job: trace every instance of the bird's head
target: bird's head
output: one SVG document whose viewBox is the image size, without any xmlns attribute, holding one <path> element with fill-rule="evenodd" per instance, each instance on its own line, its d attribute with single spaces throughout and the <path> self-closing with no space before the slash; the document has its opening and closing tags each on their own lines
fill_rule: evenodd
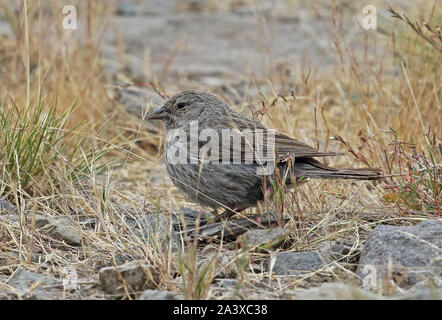
<svg viewBox="0 0 442 320">
<path fill-rule="evenodd" d="M 216 96 L 206 92 L 195 90 L 187 90 L 173 96 L 160 108 L 147 115 L 146 119 L 155 119 L 162 120 L 165 124 L 167 130 L 182 127 L 188 124 L 192 121 L 206 121 L 214 118 L 218 115 L 226 114 L 229 108 L 226 103 Z"/>
</svg>

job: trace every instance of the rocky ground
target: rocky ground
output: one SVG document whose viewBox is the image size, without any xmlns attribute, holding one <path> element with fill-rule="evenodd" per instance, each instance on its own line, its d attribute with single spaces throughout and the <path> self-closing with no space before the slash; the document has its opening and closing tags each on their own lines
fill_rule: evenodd
<svg viewBox="0 0 442 320">
<path fill-rule="evenodd" d="M 389 299 L 440 299 L 442 295 L 442 270 L 441 259 L 442 237 L 442 222 L 427 220 L 412 226 L 379 225 L 370 232 L 363 246 L 358 244 L 356 239 L 351 238 L 325 242 L 315 251 L 279 251 L 290 242 L 289 231 L 279 227 L 260 229 L 243 228 L 235 232 L 235 236 L 226 241 L 225 246 L 232 244 L 255 253 L 245 259 L 254 260 L 250 265 L 254 273 L 269 276 L 246 283 L 242 289 L 246 294 L 245 298 L 252 299 L 263 298 L 258 289 L 262 286 L 273 289 L 265 294 L 265 298 L 303 299 L 386 299 L 382 294 L 392 294 Z M 2 299 L 18 298 L 31 299 L 63 299 L 66 294 L 71 298 L 101 298 L 128 294 L 136 299 L 184 299 L 183 294 L 178 291 L 157 290 L 161 275 L 157 267 L 142 259 L 136 259 L 132 256 L 115 256 L 114 266 L 103 267 L 88 279 L 78 279 L 74 269 L 66 271 L 62 279 L 29 270 L 20 262 L 20 257 L 14 252 L 2 252 L 0 256 L 0 268 L 23 265 L 7 278 L 2 277 L 3 287 L 1 294 Z M 207 238 L 200 238 L 205 255 L 196 261 L 201 265 L 209 260 L 215 263 L 216 275 L 211 286 L 213 297 L 235 298 L 244 294 L 236 292 L 240 283 L 241 250 L 222 250 Z M 129 223 L 132 233 L 145 241 L 166 251 L 181 252 L 183 244 L 180 234 L 184 228 L 179 219 L 170 221 L 160 214 L 146 214 Z M 38 232 L 57 243 L 58 250 L 81 250 L 82 236 L 76 227 L 64 219 L 54 219 L 37 215 L 34 219 Z M 15 208 L 5 200 L 0 201 L 0 219 L 9 219 L 11 224 L 18 223 L 19 215 Z M 307 285 L 305 289 L 289 290 L 283 288 L 293 281 L 301 282 L 306 279 L 317 282 L 317 286 Z M 50 268 L 50 256 L 42 252 L 35 252 L 30 259 L 37 261 Z M 189 213 L 199 214 L 191 209 L 184 209 L 180 212 L 189 218 Z M 173 280 L 178 288 L 183 280 L 181 275 Z M 345 281 L 337 281 L 330 274 L 340 274 Z M 178 275 L 177 269 L 171 273 Z M 280 283 L 276 287 L 274 281 Z"/>
</svg>

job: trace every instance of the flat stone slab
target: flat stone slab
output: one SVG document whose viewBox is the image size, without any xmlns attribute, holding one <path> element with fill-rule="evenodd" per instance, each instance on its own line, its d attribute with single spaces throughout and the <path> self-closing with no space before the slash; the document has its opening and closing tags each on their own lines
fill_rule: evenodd
<svg viewBox="0 0 442 320">
<path fill-rule="evenodd" d="M 267 271 L 271 271 L 276 275 L 302 275 L 319 270 L 325 266 L 330 262 L 329 258 L 324 254 L 322 254 L 318 251 L 309 251 L 305 252 L 282 252 L 278 253 L 274 256 L 275 260 L 272 267 L 272 257 L 266 259 Z"/>
<path fill-rule="evenodd" d="M 77 246 L 81 246 L 82 237 L 81 233 L 66 219 L 63 218 L 49 217 L 41 215 L 36 215 L 35 220 L 36 227 L 40 230 L 38 231 L 45 234 L 57 240 L 63 241 L 70 245 Z"/>
<path fill-rule="evenodd" d="M 159 275 L 155 268 L 144 261 L 132 261 L 130 262 L 116 267 L 112 266 L 102 268 L 99 272 L 99 282 L 104 291 L 111 294 L 123 294 L 127 288 L 128 293 L 140 292 L 149 289 L 155 289 L 157 284 L 159 281 Z"/>
<path fill-rule="evenodd" d="M 47 300 L 62 299 L 62 294 L 61 287 L 62 283 L 58 280 L 52 277 L 42 274 L 22 269 L 15 274 L 6 284 L 14 289 L 12 290 L 6 290 L 10 295 L 19 294 L 21 298 L 35 300 Z"/>
</svg>

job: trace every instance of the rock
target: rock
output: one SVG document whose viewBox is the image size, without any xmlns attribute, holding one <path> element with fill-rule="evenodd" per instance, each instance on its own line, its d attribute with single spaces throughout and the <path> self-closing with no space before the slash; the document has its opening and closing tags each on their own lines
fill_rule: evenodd
<svg viewBox="0 0 442 320">
<path fill-rule="evenodd" d="M 217 276 L 219 277 L 226 278 L 236 278 L 238 274 L 237 257 L 236 253 L 234 252 L 221 252 L 218 257 L 218 258 L 216 266 L 218 270 Z"/>
<path fill-rule="evenodd" d="M 426 288 L 428 289 L 422 289 L 411 293 L 405 294 L 395 298 L 395 299 L 400 300 L 442 300 L 442 288 L 436 289 L 430 289 Z"/>
<path fill-rule="evenodd" d="M 180 240 L 174 231 L 169 229 L 169 221 L 164 215 L 160 214 L 148 214 L 138 217 L 136 221 L 128 221 L 128 225 L 132 228 L 136 236 L 140 237 L 147 241 L 151 246 L 156 247 L 160 246 L 161 250 L 165 251 L 168 247 L 170 243 L 170 236 L 172 237 L 171 242 L 173 252 L 179 251 L 181 247 Z"/>
<path fill-rule="evenodd" d="M 137 292 L 149 289 L 155 289 L 159 280 L 159 275 L 155 268 L 144 261 L 140 260 L 134 261 L 115 267 L 113 266 L 102 268 L 99 272 L 99 281 L 101 286 L 107 293 L 114 294 L 120 294 L 125 292 L 122 279 L 123 279 L 129 293 Z"/>
<path fill-rule="evenodd" d="M 237 280 L 235 279 L 215 279 L 217 280 L 216 283 L 218 287 L 222 288 L 233 289 L 237 284 Z"/>
<path fill-rule="evenodd" d="M 330 241 L 326 241 L 321 243 L 318 251 L 325 254 L 332 260 L 344 262 L 349 264 L 353 264 L 357 263 L 360 255 L 360 251 L 353 247 L 354 241 L 350 239 L 339 239 L 341 240 Z"/>
<path fill-rule="evenodd" d="M 272 271 L 275 275 L 303 275 L 310 272 L 318 270 L 327 265 L 330 261 L 327 256 L 317 251 L 310 251 L 308 252 L 283 252 L 277 253 L 274 257 L 275 260 L 272 268 L 273 258 L 271 257 L 266 260 L 267 271 Z"/>
<path fill-rule="evenodd" d="M 205 253 L 203 258 L 197 260 L 197 269 L 205 268 L 207 265 L 211 264 L 210 269 L 211 270 L 216 273 L 216 277 L 221 278 L 226 278 L 235 279 L 238 275 L 238 261 L 248 266 L 248 262 L 247 262 L 242 259 L 247 259 L 247 255 L 241 255 L 234 251 L 226 251 L 218 252 Z"/>
<path fill-rule="evenodd" d="M 17 213 L 17 209 L 14 205 L 10 204 L 7 200 L 3 199 L 0 199 L 0 213 Z"/>
<path fill-rule="evenodd" d="M 146 290 L 139 296 L 138 300 L 184 300 L 184 296 L 183 295 L 168 291 L 152 290 Z"/>
<path fill-rule="evenodd" d="M 239 242 L 244 246 L 254 247 L 258 247 L 260 249 L 266 249 L 266 250 L 274 248 L 280 246 L 284 241 L 287 237 L 288 233 L 287 231 L 279 227 L 275 228 L 267 229 L 261 229 L 249 230 L 243 235 L 239 238 Z"/>
<path fill-rule="evenodd" d="M 187 228 L 195 226 L 195 223 L 199 215 L 200 217 L 200 226 L 207 224 L 209 220 L 213 220 L 214 216 L 207 212 L 202 212 L 189 208 L 183 207 L 178 210 L 178 212 L 174 212 L 172 218 L 172 222 L 175 229 L 179 230 L 183 228 L 183 220 Z"/>
<path fill-rule="evenodd" d="M 74 246 L 81 246 L 82 237 L 79 231 L 68 222 L 67 219 L 61 218 L 49 217 L 37 214 L 35 217 L 35 224 L 38 231 L 47 235 L 56 240 L 64 241 L 68 244 Z"/>
<path fill-rule="evenodd" d="M 7 283 L 7 285 L 12 286 L 21 297 L 26 299 L 41 300 L 49 300 L 60 299 L 62 295 L 60 288 L 57 288 L 62 285 L 58 280 L 52 277 L 29 271 L 22 269 L 11 278 Z M 15 293 L 12 290 L 8 293 L 13 294 Z"/>
<path fill-rule="evenodd" d="M 423 290 L 434 289 L 442 289 L 442 277 L 438 276 L 434 276 L 436 277 L 426 279 L 426 280 L 421 281 L 411 287 L 410 290 L 411 291 L 415 292 Z"/>
<path fill-rule="evenodd" d="M 368 291 L 358 288 L 351 287 L 344 284 L 336 282 L 326 283 L 318 287 L 311 288 L 303 290 L 294 291 L 295 299 L 300 300 L 345 300 L 378 299 L 382 298 Z"/>
<path fill-rule="evenodd" d="M 389 267 L 391 266 L 392 275 L 396 278 L 398 285 L 412 285 L 427 277 L 438 276 L 442 276 L 442 269 L 440 265 L 440 259 L 442 244 L 442 222 L 428 220 L 411 227 L 384 225 L 380 225 L 373 230 L 368 237 L 361 252 L 361 256 L 357 270 L 357 274 L 363 279 L 371 275 L 375 277 L 374 281 L 381 285 L 383 281 L 389 278 Z"/>
<path fill-rule="evenodd" d="M 35 226 L 38 231 L 39 232 L 48 236 L 56 240 L 63 241 L 67 244 L 74 246 L 81 246 L 82 236 L 78 228 L 74 227 L 71 223 L 67 218 L 59 217 L 54 217 L 44 216 L 40 214 L 35 214 Z M 33 218 L 32 214 L 26 212 L 26 217 L 27 223 L 31 224 Z M 12 216 L 12 221 L 18 222 L 19 218 L 18 214 L 17 216 Z"/>
<path fill-rule="evenodd" d="M 149 214 L 147 215 L 140 216 L 137 220 L 141 228 L 141 233 L 144 238 L 154 240 L 157 234 L 161 234 L 168 233 L 169 230 L 167 229 L 168 221 L 164 215 L 160 214 Z"/>
</svg>

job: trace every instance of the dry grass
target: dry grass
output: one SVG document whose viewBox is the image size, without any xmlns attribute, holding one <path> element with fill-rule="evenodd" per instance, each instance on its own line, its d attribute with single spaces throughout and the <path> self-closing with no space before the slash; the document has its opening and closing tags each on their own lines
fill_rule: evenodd
<svg viewBox="0 0 442 320">
<path fill-rule="evenodd" d="M 135 234 L 129 224 L 148 212 L 170 216 L 181 207 L 201 208 L 187 202 L 172 186 L 158 160 L 161 156 L 161 128 L 154 134 L 144 130 L 138 119 L 131 117 L 115 99 L 112 90 L 113 80 L 105 73 L 100 56 L 103 31 L 111 22 L 112 8 L 103 1 L 73 1 L 81 10 L 87 26 L 82 34 L 65 32 L 60 25 L 45 23 L 61 12 L 62 2 L 50 0 L 40 4 L 36 1 L 21 1 L 19 15 L 8 0 L 0 3 L 15 36 L 0 40 L 0 149 L 0 196 L 17 206 L 19 215 L 0 214 L 0 252 L 8 255 L 7 263 L 0 265 L 0 286 L 21 267 L 63 279 L 66 267 L 73 266 L 83 282 L 81 293 L 66 293 L 66 297 L 95 298 L 110 298 L 95 286 L 99 269 L 125 260 L 145 259 L 155 266 L 161 275 L 158 288 L 181 292 L 192 299 L 251 298 L 288 298 L 290 290 L 317 285 L 325 281 L 337 280 L 357 286 L 361 283 L 352 272 L 353 265 L 333 265 L 308 276 L 279 279 L 264 271 L 261 263 L 268 255 L 214 239 L 211 244 L 203 244 L 183 238 L 184 250 L 175 253 L 171 247 L 159 245 L 161 234 L 154 235 L 157 241 L 150 242 Z M 272 72 L 249 80 L 250 89 L 270 82 L 273 93 L 248 99 L 247 90 L 237 103 L 220 89 L 215 91 L 233 104 L 236 109 L 254 116 L 269 126 L 325 150 L 348 151 L 348 157 L 330 160 L 332 165 L 381 167 L 387 177 L 381 182 L 311 181 L 292 190 L 279 191 L 259 207 L 245 212 L 271 212 L 292 217 L 285 226 L 291 233 L 283 250 L 311 250 L 319 247 L 326 241 L 351 238 L 354 244 L 349 257 L 359 250 L 368 232 L 380 223 L 397 224 L 413 224 L 420 220 L 440 218 L 442 148 L 440 142 L 440 50 L 404 23 L 393 26 L 376 53 L 356 52 L 343 40 L 339 10 L 332 5 L 312 9 L 327 26 L 336 48 L 336 64 L 325 70 L 311 70 L 303 63 L 298 75 L 287 77 L 285 72 L 275 67 Z M 82 247 L 66 246 L 42 233 L 33 222 L 36 214 L 67 218 L 82 236 Z M 212 286 L 213 280 L 226 274 L 237 279 L 235 288 L 226 290 Z M 441 21 L 441 9 L 431 4 L 423 11 L 433 32 L 437 29 L 431 21 Z M 248 3 L 234 0 L 221 9 L 209 0 L 203 10 L 228 10 Z M 169 94 L 182 85 L 166 78 L 161 84 Z M 380 39 L 367 36 L 362 42 L 368 47 Z M 231 254 L 227 264 L 220 258 Z M 127 294 L 122 298 L 135 298 Z"/>
</svg>

